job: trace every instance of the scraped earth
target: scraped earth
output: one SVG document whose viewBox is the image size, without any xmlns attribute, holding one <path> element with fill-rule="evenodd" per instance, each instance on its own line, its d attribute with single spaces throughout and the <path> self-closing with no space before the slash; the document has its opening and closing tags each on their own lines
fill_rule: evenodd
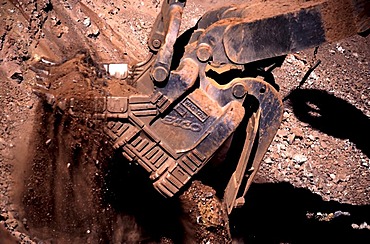
<svg viewBox="0 0 370 244">
<path fill-rule="evenodd" d="M 47 105 L 47 97 L 40 98 L 38 91 L 48 88 L 66 96 L 73 94 L 85 97 L 95 94 L 133 93 L 135 89 L 126 84 L 105 76 L 98 65 L 105 63 L 133 63 L 144 59 L 147 53 L 146 40 L 161 4 L 158 0 L 130 1 L 56 1 L 42 0 L 16 1 L 0 0 L 0 113 L 0 243 L 5 243 L 9 234 L 17 241 L 23 243 L 98 243 L 102 242 L 121 243 L 175 243 L 180 242 L 221 243 L 230 241 L 229 231 L 235 243 L 370 243 L 370 145 L 367 140 L 370 136 L 370 49 L 370 38 L 356 36 L 311 50 L 288 55 L 280 68 L 273 71 L 285 105 L 283 122 L 266 156 L 255 181 L 247 195 L 246 206 L 233 212 L 229 224 L 214 190 L 196 180 L 179 199 L 165 199 L 153 190 L 142 169 L 126 162 L 107 147 L 104 135 L 99 132 L 99 124 L 86 125 L 84 121 L 67 119 Z M 182 31 L 194 26 L 201 15 L 213 6 L 226 4 L 230 1 L 188 1 L 183 18 Z M 53 63 L 62 65 L 53 67 Z"/>
</svg>

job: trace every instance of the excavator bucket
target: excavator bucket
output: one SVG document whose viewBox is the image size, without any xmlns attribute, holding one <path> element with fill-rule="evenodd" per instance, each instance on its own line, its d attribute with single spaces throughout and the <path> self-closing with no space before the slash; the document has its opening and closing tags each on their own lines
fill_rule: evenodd
<svg viewBox="0 0 370 244">
<path fill-rule="evenodd" d="M 245 119 L 245 142 L 235 169 L 226 187 L 223 200 L 230 214 L 233 208 L 243 206 L 245 194 L 252 182 L 262 160 L 281 123 L 283 110 L 282 101 L 274 83 L 259 74 L 263 73 L 271 75 L 269 67 L 264 61 L 293 52 L 316 46 L 329 41 L 334 41 L 360 32 L 367 33 L 369 28 L 369 1 L 306 1 L 288 4 L 283 1 L 265 1 L 255 5 L 226 6 L 206 13 L 200 20 L 190 38 L 180 59 L 173 61 L 174 48 L 179 32 L 182 13 L 186 1 L 164 1 L 161 12 L 157 18 L 148 41 L 150 50 L 148 59 L 140 63 L 122 65 L 126 71 L 120 73 L 112 70 L 120 65 L 103 64 L 109 74 L 118 74 L 120 79 L 131 86 L 131 92 L 122 92 L 117 94 L 93 95 L 89 99 L 72 96 L 59 97 L 46 90 L 41 92 L 48 102 L 70 116 L 82 118 L 92 122 L 99 121 L 104 124 L 104 131 L 108 138 L 111 146 L 129 161 L 135 162 L 145 169 L 155 188 L 165 197 L 173 197 L 209 162 L 219 149 L 235 133 Z M 252 99 L 256 106 L 251 106 Z M 333 10 L 337 15 L 334 19 Z"/>
</svg>

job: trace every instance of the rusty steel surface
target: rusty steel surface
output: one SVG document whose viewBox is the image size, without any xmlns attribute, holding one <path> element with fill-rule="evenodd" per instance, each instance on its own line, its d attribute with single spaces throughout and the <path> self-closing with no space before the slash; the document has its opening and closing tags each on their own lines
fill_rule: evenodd
<svg viewBox="0 0 370 244">
<path fill-rule="evenodd" d="M 281 123 L 283 112 L 283 104 L 277 91 L 268 83 L 262 80 L 249 78 L 245 79 L 240 79 L 246 86 L 246 92 L 257 99 L 259 107 L 257 111 L 253 113 L 246 128 L 246 138 L 243 150 L 240 157 L 236 170 L 231 177 L 224 194 L 224 200 L 227 207 L 228 213 L 230 213 L 234 207 L 241 207 L 244 203 L 244 197 L 246 192 L 251 184 L 256 173 L 257 172 L 262 159 L 275 135 Z M 239 191 L 240 186 L 245 179 L 246 183 L 244 190 L 240 196 Z M 251 154 L 252 148 L 255 143 L 257 148 L 252 156 Z"/>
<path fill-rule="evenodd" d="M 251 62 L 278 56 L 319 45 L 325 42 L 343 38 L 358 32 L 367 32 L 369 25 L 368 1 L 313 1 L 303 2 L 293 7 L 280 1 L 267 1 L 255 6 L 226 6 L 206 13 L 198 23 L 175 70 L 170 70 L 185 1 L 164 1 L 161 12 L 155 21 L 148 43 L 151 53 L 147 60 L 130 66 L 127 75 L 121 77 L 136 89 L 135 94 L 96 96 L 82 100 L 76 97 L 55 97 L 46 91 L 44 95 L 48 103 L 58 107 L 70 116 L 81 117 L 93 121 L 105 121 L 104 131 L 109 138 L 114 149 L 122 153 L 127 160 L 136 162 L 146 170 L 156 189 L 164 196 L 171 197 L 177 194 L 187 182 L 206 165 L 228 138 L 232 136 L 243 120 L 247 120 L 245 132 L 245 140 L 235 172 L 231 175 L 224 194 L 224 200 L 229 214 L 236 207 L 243 205 L 245 195 L 259 167 L 260 163 L 281 123 L 283 107 L 279 93 L 268 80 L 257 76 L 256 72 L 262 71 L 268 73 L 268 66 L 262 64 L 250 66 Z M 340 8 L 338 18 L 330 18 L 331 10 Z M 264 12 L 256 17 L 252 17 L 251 13 L 256 10 Z M 348 29 L 343 30 L 343 23 L 348 23 Z"/>
<path fill-rule="evenodd" d="M 316 1 L 304 1 L 290 4 L 289 2 L 279 0 L 277 1 L 265 1 L 258 4 L 232 5 L 211 11 L 204 16 L 198 24 L 200 31 L 196 33 L 196 38 L 202 43 L 210 44 L 214 51 L 214 62 L 222 63 L 230 61 L 234 63 L 241 64 L 278 56 L 320 45 L 326 42 L 336 41 L 355 34 L 368 32 L 370 27 L 370 2 L 366 0 Z"/>
<path fill-rule="evenodd" d="M 149 47 L 154 51 L 158 51 L 157 55 L 156 60 L 152 68 L 151 75 L 154 80 L 158 82 L 163 82 L 168 76 L 170 71 L 170 67 L 173 54 L 173 47 L 176 41 L 180 27 L 183 9 L 185 5 L 185 1 L 164 1 L 161 11 L 156 20 L 155 25 L 149 38 Z"/>
</svg>

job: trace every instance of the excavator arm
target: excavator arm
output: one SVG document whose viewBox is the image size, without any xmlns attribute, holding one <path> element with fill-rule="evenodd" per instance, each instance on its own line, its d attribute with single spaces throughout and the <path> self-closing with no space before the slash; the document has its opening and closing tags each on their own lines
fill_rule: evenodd
<svg viewBox="0 0 370 244">
<path fill-rule="evenodd" d="M 191 35 L 179 60 L 175 60 L 174 53 L 178 55 L 175 44 L 178 39 L 182 13 L 186 0 L 165 0 L 148 39 L 150 54 L 148 59 L 143 62 L 129 65 L 128 75 L 120 75 L 137 90 L 135 94 L 123 94 L 119 96 L 101 96 L 82 101 L 75 97 L 62 98 L 46 95 L 49 102 L 72 116 L 84 117 L 92 121 L 104 121 L 104 130 L 114 149 L 120 151 L 127 160 L 135 162 L 146 170 L 155 187 L 164 197 L 171 197 L 177 194 L 212 158 L 228 140 L 233 140 L 233 133 L 243 125 L 244 138 L 237 163 L 224 162 L 231 165 L 237 165 L 226 186 L 223 199 L 229 214 L 235 208 L 243 205 L 245 195 L 259 167 L 260 163 L 279 127 L 282 119 L 283 107 L 282 101 L 276 87 L 266 75 L 274 62 L 273 58 L 341 39 L 358 33 L 366 35 L 369 30 L 369 1 L 360 0 L 264 1 L 256 4 L 230 5 L 209 11 L 199 21 Z"/>
</svg>

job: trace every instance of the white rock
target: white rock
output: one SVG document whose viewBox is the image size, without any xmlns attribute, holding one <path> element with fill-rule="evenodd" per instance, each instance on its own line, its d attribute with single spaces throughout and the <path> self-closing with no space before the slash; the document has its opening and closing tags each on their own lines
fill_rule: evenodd
<svg viewBox="0 0 370 244">
<path fill-rule="evenodd" d="M 87 27 L 88 27 L 92 24 L 91 23 L 90 17 L 89 19 L 88 17 L 84 19 L 83 24 Z"/>
<path fill-rule="evenodd" d="M 293 157 L 293 161 L 297 163 L 301 164 L 307 161 L 308 159 L 305 155 L 299 154 L 295 154 Z"/>
<path fill-rule="evenodd" d="M 286 112 L 283 113 L 283 118 L 286 119 L 290 117 L 290 113 Z"/>
<path fill-rule="evenodd" d="M 364 223 L 360 224 L 359 228 L 362 229 L 364 229 L 368 227 L 368 225 L 365 221 Z"/>
<path fill-rule="evenodd" d="M 365 161 L 367 160 L 363 159 L 361 161 L 361 165 L 365 167 L 369 167 L 369 164 Z"/>
<path fill-rule="evenodd" d="M 338 44 L 337 43 L 336 48 L 340 53 L 344 53 L 345 49 Z"/>
<path fill-rule="evenodd" d="M 272 159 L 269 157 L 265 159 L 264 162 L 268 164 L 270 164 L 274 163 Z"/>
<path fill-rule="evenodd" d="M 308 134 L 308 138 L 312 141 L 313 141 L 317 138 L 316 137 L 310 134 L 309 136 Z"/>
<path fill-rule="evenodd" d="M 45 144 L 48 145 L 50 144 L 52 140 L 51 139 L 47 139 L 49 140 L 46 140 Z"/>
<path fill-rule="evenodd" d="M 350 225 L 352 226 L 351 227 L 354 229 L 359 229 L 359 225 L 358 225 L 354 223 Z"/>
</svg>

